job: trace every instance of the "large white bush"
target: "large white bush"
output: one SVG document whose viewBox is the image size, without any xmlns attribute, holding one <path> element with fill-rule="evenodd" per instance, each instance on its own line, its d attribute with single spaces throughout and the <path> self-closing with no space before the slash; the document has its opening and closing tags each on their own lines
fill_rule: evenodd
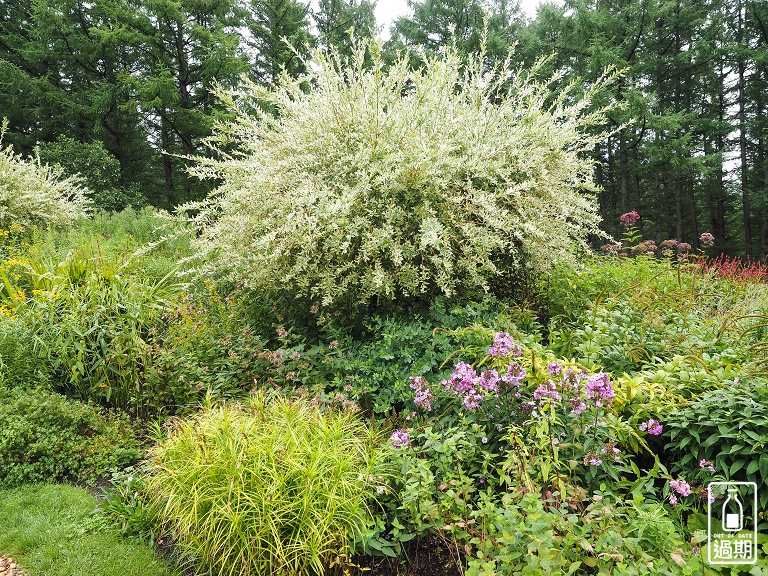
<svg viewBox="0 0 768 576">
<path fill-rule="evenodd" d="M 10 146 L 3 148 L 2 139 L 6 126 L 4 122 L 0 134 L 0 229 L 5 228 L 14 223 L 21 226 L 38 225 L 67 225 L 85 216 L 90 205 L 84 189 L 77 178 L 61 178 L 59 172 L 35 159 L 26 159 L 14 153 Z"/>
<path fill-rule="evenodd" d="M 314 52 L 310 76 L 296 81 L 284 77 L 271 89 L 252 84 L 224 96 L 239 118 L 218 128 L 213 143 L 220 151 L 237 149 L 214 160 L 198 159 L 197 176 L 218 178 L 222 183 L 196 217 L 202 228 L 200 250 L 219 271 L 228 273 L 254 287 L 287 288 L 329 303 L 350 298 L 362 303 L 374 295 L 384 298 L 481 288 L 504 266 L 519 265 L 523 259 L 540 268 L 572 256 L 590 233 L 599 233 L 589 152 L 605 135 L 591 135 L 588 130 L 603 121 L 603 110 L 588 112 L 610 76 L 590 87 L 567 86 L 555 99 L 552 90 L 559 78 L 537 81 L 535 73 L 503 67 L 489 72 L 479 57 L 464 61 L 451 51 L 441 58 L 424 57 L 423 70 L 409 70 L 406 56 L 386 70 L 380 56 L 380 45 L 360 43 L 350 63 Z"/>
</svg>

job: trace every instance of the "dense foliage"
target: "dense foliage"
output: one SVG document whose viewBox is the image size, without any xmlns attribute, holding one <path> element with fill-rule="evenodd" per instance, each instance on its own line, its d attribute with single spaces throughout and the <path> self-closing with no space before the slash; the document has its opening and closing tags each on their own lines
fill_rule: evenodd
<svg viewBox="0 0 768 576">
<path fill-rule="evenodd" d="M 86 217 L 90 204 L 80 180 L 74 176 L 64 178 L 60 171 L 43 164 L 36 158 L 26 159 L 14 153 L 12 146 L 3 147 L 3 138 L 7 124 L 4 120 L 0 132 L 0 228 L 6 229 L 12 224 L 23 227 L 28 225 L 57 226 L 72 224 L 77 220 Z"/>
<path fill-rule="evenodd" d="M 201 249 L 217 258 L 213 266 L 249 286 L 265 290 L 290 286 L 291 293 L 320 300 L 323 305 L 395 298 L 487 290 L 489 281 L 500 272 L 528 263 L 543 269 L 585 247 L 587 234 L 598 234 L 596 206 L 588 192 L 593 191 L 591 162 L 582 155 L 606 135 L 591 136 L 586 132 L 604 120 L 604 110 L 592 111 L 594 101 L 612 77 L 602 78 L 577 99 L 567 89 L 552 103 L 546 101 L 558 76 L 542 81 L 535 71 L 512 70 L 509 62 L 488 72 L 481 56 L 464 61 L 454 51 L 441 58 L 424 55 L 423 71 L 410 71 L 405 56 L 385 71 L 379 44 L 359 42 L 349 63 L 315 52 L 313 74 L 295 81 L 284 75 L 272 90 L 252 84 L 228 97 L 231 106 L 240 112 L 237 121 L 219 127 L 216 141 L 239 149 L 223 160 L 199 159 L 198 175 L 224 180 L 196 221 L 203 229 Z M 264 103 L 279 115 L 261 112 Z"/>
<path fill-rule="evenodd" d="M 393 62 L 404 47 L 439 54 L 444 46 L 455 46 L 461 53 L 476 53 L 484 47 L 490 59 L 503 62 L 510 47 L 517 45 L 516 58 L 530 65 L 543 55 L 555 54 L 548 67 L 592 84 L 608 65 L 629 70 L 603 100 L 627 105 L 609 118 L 617 133 L 591 150 L 597 182 L 604 187 L 599 206 L 608 233 L 617 234 L 616 216 L 636 208 L 652 217 L 642 223 L 645 232 L 658 243 L 669 236 L 697 247 L 701 230 L 708 227 L 721 249 L 760 257 L 768 252 L 768 201 L 765 169 L 768 152 L 764 137 L 767 114 L 768 8 L 764 1 L 701 0 L 696 2 L 567 0 L 541 4 L 535 14 L 526 14 L 511 0 L 413 0 L 390 27 L 384 60 Z M 272 0 L 188 2 L 125 0 L 89 4 L 70 0 L 6 0 L 0 10 L 0 108 L 11 123 L 7 141 L 24 154 L 61 145 L 64 136 L 87 152 L 102 149 L 120 166 L 109 191 L 97 191 L 101 205 L 135 204 L 137 194 L 163 207 L 206 196 L 210 185 L 188 177 L 182 155 L 206 153 L 201 141 L 224 112 L 213 94 L 212 85 L 239 86 L 241 73 L 260 85 L 270 85 L 284 68 L 294 78 L 307 71 L 301 58 L 313 46 L 351 55 L 350 29 L 367 38 L 376 28 L 373 3 L 368 0 Z M 65 157 L 62 163 L 69 176 L 77 164 Z"/>
<path fill-rule="evenodd" d="M 81 481 L 92 482 L 108 474 L 110 470 L 122 468 L 136 460 L 140 455 L 138 444 L 127 419 L 101 414 L 95 406 L 73 402 L 60 395 L 33 389 L 12 392 L 5 388 L 0 388 L 0 486 L 7 487 L 28 483 L 66 481 Z"/>
<path fill-rule="evenodd" d="M 172 527 L 178 545 L 195 559 L 200 559 L 218 574 L 322 574 L 329 562 L 347 551 L 354 535 L 366 524 L 369 513 L 367 506 L 374 481 L 374 437 L 353 412 L 335 411 L 323 413 L 306 400 L 267 399 L 264 395 L 256 395 L 244 406 L 232 404 L 207 408 L 191 419 L 172 421 L 170 434 L 152 449 L 148 492 L 165 521 Z"/>
</svg>

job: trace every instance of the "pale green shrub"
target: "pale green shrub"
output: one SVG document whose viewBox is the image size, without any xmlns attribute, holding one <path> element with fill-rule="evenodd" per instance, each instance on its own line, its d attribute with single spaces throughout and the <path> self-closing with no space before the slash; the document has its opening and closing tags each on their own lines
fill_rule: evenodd
<svg viewBox="0 0 768 576">
<path fill-rule="evenodd" d="M 164 522 L 174 532 L 178 548 L 217 574 L 321 575 L 331 561 L 350 552 L 354 534 L 360 534 L 371 519 L 366 503 L 373 495 L 374 437 L 356 413 L 341 411 L 323 411 L 308 402 L 277 398 L 268 403 L 263 395 L 255 395 L 246 407 L 235 404 L 207 408 L 191 419 L 173 421 L 173 432 L 152 450 L 147 492 Z"/>
<path fill-rule="evenodd" d="M 602 122 L 604 110 L 592 110 L 593 100 L 612 77 L 607 75 L 576 97 L 577 85 L 566 86 L 553 98 L 553 87 L 560 77 L 537 81 L 537 69 L 527 72 L 505 65 L 489 72 L 479 55 L 464 61 L 450 49 L 444 57 L 423 56 L 424 70 L 411 71 L 406 55 L 385 71 L 379 44 L 359 42 L 350 62 L 315 51 L 311 76 L 297 80 L 283 76 L 271 90 L 248 82 L 242 90 L 225 95 L 226 102 L 240 114 L 235 122 L 219 125 L 214 143 L 221 149 L 223 160 L 198 159 L 197 176 L 219 178 L 224 182 L 195 217 L 204 231 L 199 245 L 202 255 L 218 255 L 212 266 L 256 288 L 291 288 L 328 304 L 343 298 L 365 303 L 373 295 L 384 298 L 488 288 L 488 282 L 504 266 L 518 266 L 525 260 L 540 268 L 570 257 L 590 233 L 599 234 L 589 151 L 606 136 L 586 131 Z M 228 156 L 222 151 L 234 143 L 239 151 Z"/>
<path fill-rule="evenodd" d="M 25 227 L 31 225 L 68 225 L 86 216 L 91 204 L 79 179 L 75 177 L 61 178 L 61 171 L 42 164 L 38 159 L 26 159 L 14 153 L 11 147 L 2 148 L 2 137 L 8 122 L 4 122 L 0 134 L 0 229 L 5 228 L 14 223 Z"/>
</svg>

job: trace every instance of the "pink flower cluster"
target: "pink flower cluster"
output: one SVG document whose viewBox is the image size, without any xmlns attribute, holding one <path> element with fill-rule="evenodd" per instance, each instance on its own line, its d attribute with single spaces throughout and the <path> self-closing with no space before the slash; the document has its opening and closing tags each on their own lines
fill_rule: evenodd
<svg viewBox="0 0 768 576">
<path fill-rule="evenodd" d="M 511 335 L 505 332 L 501 332 L 496 334 L 492 345 L 488 352 L 489 356 L 502 357 L 509 355 L 516 357 L 520 356 L 522 353 L 521 347 L 515 343 Z"/>
<path fill-rule="evenodd" d="M 623 226 L 627 227 L 635 225 L 640 219 L 640 215 L 634 210 L 624 214 L 620 216 L 620 221 Z"/>
<path fill-rule="evenodd" d="M 406 447 L 410 446 L 410 440 L 407 429 L 396 429 L 392 434 L 390 438 L 390 442 L 393 447 L 398 448 Z"/>
<path fill-rule="evenodd" d="M 700 244 L 703 248 L 707 248 L 713 246 L 715 239 L 713 235 L 709 232 L 705 232 L 701 234 L 699 240 Z"/>
<path fill-rule="evenodd" d="M 701 461 L 700 459 L 699 465 L 701 468 L 705 468 L 710 472 L 715 472 L 715 469 L 711 462 L 707 461 L 706 459 L 702 459 Z"/>
<path fill-rule="evenodd" d="M 685 497 L 691 494 L 691 486 L 684 480 L 674 481 L 670 481 L 670 487 L 681 496 Z M 678 499 L 677 495 L 673 491 L 670 495 L 669 499 L 670 503 L 674 505 L 678 503 Z"/>
<path fill-rule="evenodd" d="M 608 404 L 612 401 L 615 396 L 610 379 L 608 374 L 601 372 L 590 377 L 587 382 L 587 398 L 594 400 L 595 406 L 599 407 L 603 406 L 603 403 Z"/>
<path fill-rule="evenodd" d="M 432 391 L 429 387 L 429 384 L 425 378 L 421 376 L 413 376 L 409 378 L 410 382 L 410 388 L 414 390 L 415 393 L 414 398 L 414 404 L 418 407 L 423 409 L 428 412 L 431 411 L 432 407 L 431 403 L 433 399 Z"/>
<path fill-rule="evenodd" d="M 663 431 L 663 427 L 660 422 L 656 420 L 651 418 L 646 422 L 641 423 L 638 428 L 641 431 L 647 431 L 649 435 L 654 435 L 659 436 Z"/>
</svg>

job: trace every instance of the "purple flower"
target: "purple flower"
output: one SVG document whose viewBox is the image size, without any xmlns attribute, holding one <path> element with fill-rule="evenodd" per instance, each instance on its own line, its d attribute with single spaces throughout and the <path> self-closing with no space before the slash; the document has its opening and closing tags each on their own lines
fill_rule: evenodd
<svg viewBox="0 0 768 576">
<path fill-rule="evenodd" d="M 522 351 L 521 347 L 515 344 L 511 335 L 505 332 L 501 332 L 496 334 L 492 345 L 488 352 L 489 356 L 500 357 L 511 355 L 515 357 L 522 355 Z"/>
<path fill-rule="evenodd" d="M 533 395 L 534 399 L 540 401 L 546 397 L 550 397 L 556 401 L 560 401 L 561 397 L 556 389 L 556 385 L 551 380 L 546 384 L 542 384 L 534 391 Z"/>
<path fill-rule="evenodd" d="M 669 500 L 670 504 L 675 505 L 678 503 L 678 499 L 677 497 L 673 492 L 671 495 L 670 493 Z"/>
<path fill-rule="evenodd" d="M 581 414 L 585 409 L 586 411 L 587 406 L 581 399 L 577 398 L 570 398 L 569 402 L 571 409 L 571 413 L 575 415 Z"/>
<path fill-rule="evenodd" d="M 715 238 L 710 232 L 705 232 L 701 234 L 699 239 L 701 246 L 705 248 L 713 246 Z"/>
<path fill-rule="evenodd" d="M 494 368 L 493 370 L 485 370 L 481 375 L 479 379 L 479 383 L 482 389 L 488 391 L 492 391 L 494 392 L 498 390 L 499 374 Z"/>
<path fill-rule="evenodd" d="M 602 460 L 595 457 L 590 459 L 589 460 L 589 464 L 593 466 L 599 466 L 602 464 Z"/>
<path fill-rule="evenodd" d="M 485 396 L 474 389 L 472 389 L 465 394 L 462 402 L 466 409 L 471 412 L 475 410 L 480 407 L 481 403 Z"/>
<path fill-rule="evenodd" d="M 503 375 L 500 379 L 507 384 L 517 389 L 519 389 L 521 382 L 527 375 L 526 371 L 521 365 L 516 362 L 512 362 L 508 367 L 507 374 Z"/>
<path fill-rule="evenodd" d="M 684 480 L 673 481 L 670 481 L 670 487 L 674 489 L 677 493 L 684 497 L 690 495 L 691 491 L 691 486 Z"/>
<path fill-rule="evenodd" d="M 620 216 L 620 221 L 623 226 L 627 227 L 631 226 L 635 224 L 640 220 L 640 216 L 635 210 L 624 214 Z"/>
<path fill-rule="evenodd" d="M 481 440 L 481 441 L 483 444 L 487 444 L 488 443 L 488 439 L 487 437 L 483 437 Z"/>
<path fill-rule="evenodd" d="M 715 472 L 715 468 L 713 467 L 712 463 L 704 459 L 703 459 L 701 460 L 700 460 L 699 464 L 701 468 L 705 468 L 710 472 Z"/>
<path fill-rule="evenodd" d="M 427 381 L 424 377 L 420 376 L 412 377 L 409 378 L 410 382 L 410 386 L 414 391 L 414 404 L 418 407 L 423 409 L 428 412 L 432 410 L 431 402 L 433 398 L 431 390 Z"/>
<path fill-rule="evenodd" d="M 641 431 L 647 431 L 648 434 L 658 436 L 663 432 L 663 427 L 660 422 L 654 419 L 649 419 L 648 421 L 640 424 L 638 428 Z"/>
<path fill-rule="evenodd" d="M 410 441 L 407 429 L 396 429 L 392 434 L 390 438 L 390 442 L 393 447 L 398 448 L 406 447 L 410 446 Z"/>
<path fill-rule="evenodd" d="M 562 366 L 556 361 L 552 361 L 554 362 L 549 363 L 547 367 L 548 372 L 552 376 L 557 376 L 561 374 L 562 374 Z"/>
<path fill-rule="evenodd" d="M 461 395 L 473 389 L 477 376 L 476 372 L 472 366 L 464 362 L 459 362 L 456 366 L 454 371 L 450 378 L 450 381 L 442 380 L 443 387 L 457 395 Z"/>
<path fill-rule="evenodd" d="M 587 383 L 587 397 L 595 401 L 595 406 L 599 407 L 603 405 L 603 402 L 607 404 L 610 403 L 615 396 L 608 374 L 601 372 L 590 377 Z"/>
</svg>

